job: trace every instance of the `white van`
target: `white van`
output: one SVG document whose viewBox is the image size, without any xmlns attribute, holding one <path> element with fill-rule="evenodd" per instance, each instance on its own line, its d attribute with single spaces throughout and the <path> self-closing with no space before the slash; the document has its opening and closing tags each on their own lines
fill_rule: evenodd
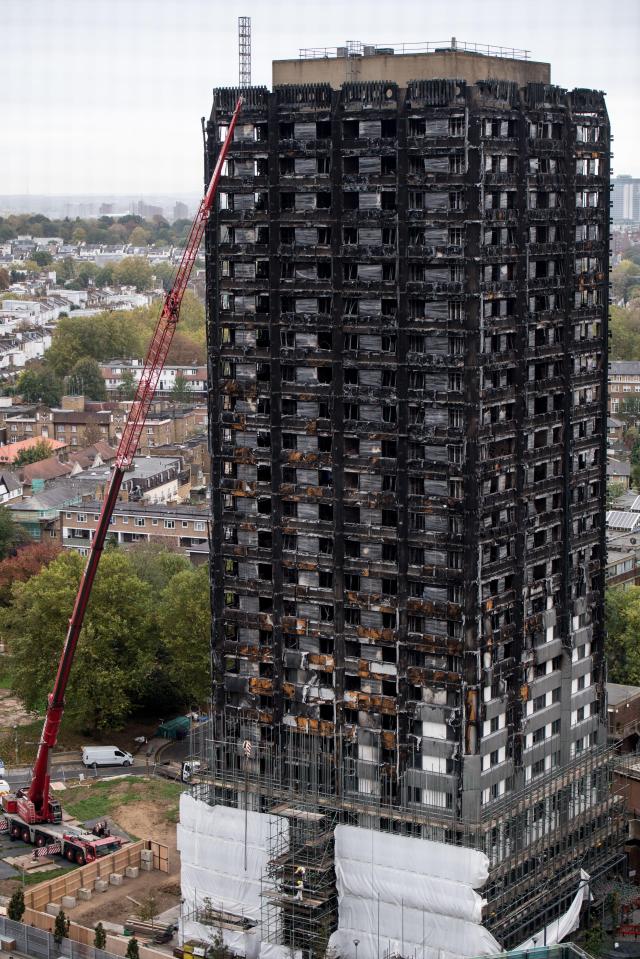
<svg viewBox="0 0 640 959">
<path fill-rule="evenodd" d="M 131 766 L 133 762 L 133 755 L 114 746 L 88 746 L 82 748 L 82 762 L 87 767 L 108 766 L 112 765 L 119 766 Z"/>
</svg>

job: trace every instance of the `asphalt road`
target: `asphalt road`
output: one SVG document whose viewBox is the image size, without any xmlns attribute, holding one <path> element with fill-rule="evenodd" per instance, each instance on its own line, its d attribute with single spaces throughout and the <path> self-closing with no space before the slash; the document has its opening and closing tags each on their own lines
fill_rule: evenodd
<svg viewBox="0 0 640 959">
<path fill-rule="evenodd" d="M 109 778 L 147 771 L 147 762 L 145 756 L 135 756 L 133 766 L 128 767 L 114 766 L 106 766 L 88 769 L 79 761 L 52 761 L 51 774 L 52 782 L 69 779 L 77 780 L 82 774 L 86 779 Z M 29 785 L 31 779 L 31 767 L 19 767 L 15 769 L 7 768 L 4 778 L 13 789 Z M 153 768 L 153 757 L 148 766 L 150 772 Z"/>
</svg>

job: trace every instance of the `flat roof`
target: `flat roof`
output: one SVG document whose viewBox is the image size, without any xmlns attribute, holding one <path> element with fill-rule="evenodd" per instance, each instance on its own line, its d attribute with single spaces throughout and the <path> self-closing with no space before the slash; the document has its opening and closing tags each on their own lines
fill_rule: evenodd
<svg viewBox="0 0 640 959">
<path fill-rule="evenodd" d="M 609 705 L 614 707 L 627 700 L 640 696 L 640 687 L 636 686 L 607 682 L 606 687 Z"/>
<path fill-rule="evenodd" d="M 478 44 L 467 44 L 451 39 L 438 44 L 402 44 L 378 45 L 358 44 L 341 47 L 302 51 L 299 58 L 272 61 L 273 86 L 294 84 L 325 83 L 336 89 L 353 82 L 381 82 L 395 83 L 404 88 L 412 80 L 437 79 L 461 80 L 471 84 L 487 80 L 506 80 L 523 86 L 530 82 L 549 84 L 551 80 L 550 63 L 524 59 L 529 51 L 517 51 L 511 48 L 489 47 L 480 48 Z"/>
</svg>

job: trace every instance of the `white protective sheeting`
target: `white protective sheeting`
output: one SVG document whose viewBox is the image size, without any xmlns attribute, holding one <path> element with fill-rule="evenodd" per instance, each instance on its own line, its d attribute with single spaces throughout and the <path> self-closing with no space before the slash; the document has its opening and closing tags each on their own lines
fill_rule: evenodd
<svg viewBox="0 0 640 959">
<path fill-rule="evenodd" d="M 339 913 L 338 930 L 331 936 L 330 945 L 345 959 L 356 959 L 354 940 L 358 940 L 358 959 L 381 959 L 385 953 L 396 951 L 404 955 L 415 955 L 417 959 L 459 959 L 501 953 L 501 947 L 489 932 L 480 925 L 483 900 L 474 888 L 481 888 L 488 878 L 488 859 L 482 852 L 411 837 L 404 837 L 340 824 L 335 830 L 335 855 Z"/>
<path fill-rule="evenodd" d="M 180 800 L 180 819 L 177 831 L 177 845 L 181 855 L 181 888 L 187 916 L 208 899 L 212 907 L 259 922 L 261 909 L 261 890 L 268 859 L 270 836 L 278 835 L 288 845 L 287 824 L 276 817 L 251 811 L 241 809 L 209 805 L 183 793 Z M 247 932 L 224 930 L 224 941 L 239 953 L 253 959 L 259 954 L 260 929 Z M 189 920 L 185 922 L 184 936 L 208 940 L 216 929 Z"/>
<path fill-rule="evenodd" d="M 580 914 L 583 903 L 589 899 L 589 874 L 583 870 L 581 870 L 578 890 L 568 910 L 559 917 L 551 922 L 546 928 L 540 931 L 517 947 L 518 951 L 531 949 L 545 945 L 554 945 L 560 942 L 567 936 L 578 928 L 580 921 Z"/>
<path fill-rule="evenodd" d="M 287 946 L 263 942 L 260 951 L 260 959 L 301 959 L 303 953 L 299 950 L 294 950 Z"/>
</svg>

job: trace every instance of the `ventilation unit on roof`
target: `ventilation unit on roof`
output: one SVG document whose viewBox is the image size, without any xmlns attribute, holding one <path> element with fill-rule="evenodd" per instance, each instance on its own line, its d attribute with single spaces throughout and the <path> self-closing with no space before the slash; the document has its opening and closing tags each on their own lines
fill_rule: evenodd
<svg viewBox="0 0 640 959">
<path fill-rule="evenodd" d="M 363 50 L 364 57 L 365 56 L 371 56 L 375 55 L 376 51 L 376 47 L 369 45 L 364 45 Z"/>
<path fill-rule="evenodd" d="M 375 49 L 375 55 L 394 55 L 394 48 L 386 47 L 380 47 Z"/>
<path fill-rule="evenodd" d="M 346 58 L 347 56 L 347 47 L 338 47 L 337 49 L 336 56 L 339 58 Z"/>
</svg>

